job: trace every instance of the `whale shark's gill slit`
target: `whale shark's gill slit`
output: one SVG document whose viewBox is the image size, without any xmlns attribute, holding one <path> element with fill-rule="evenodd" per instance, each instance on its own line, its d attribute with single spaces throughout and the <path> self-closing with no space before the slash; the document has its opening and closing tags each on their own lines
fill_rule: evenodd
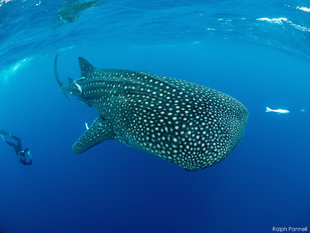
<svg viewBox="0 0 310 233">
<path fill-rule="evenodd" d="M 58 55 L 56 54 L 54 61 L 54 72 L 56 79 L 57 82 L 60 88 L 64 85 L 63 84 L 60 80 L 58 72 L 57 64 L 58 60 Z M 68 96 L 64 93 L 63 93 L 65 96 L 67 100 L 69 100 Z"/>
</svg>

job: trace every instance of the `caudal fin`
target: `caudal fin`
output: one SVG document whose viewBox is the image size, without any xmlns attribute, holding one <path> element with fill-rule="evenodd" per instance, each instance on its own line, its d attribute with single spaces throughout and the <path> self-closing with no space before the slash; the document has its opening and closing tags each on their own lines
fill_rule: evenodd
<svg viewBox="0 0 310 233">
<path fill-rule="evenodd" d="M 273 110 L 271 109 L 268 107 L 267 106 L 265 112 L 271 112 Z"/>
<path fill-rule="evenodd" d="M 56 79 L 57 82 L 60 88 L 62 85 L 63 85 L 59 78 L 58 71 L 57 67 L 58 55 L 56 55 L 54 61 L 54 72 Z"/>
</svg>

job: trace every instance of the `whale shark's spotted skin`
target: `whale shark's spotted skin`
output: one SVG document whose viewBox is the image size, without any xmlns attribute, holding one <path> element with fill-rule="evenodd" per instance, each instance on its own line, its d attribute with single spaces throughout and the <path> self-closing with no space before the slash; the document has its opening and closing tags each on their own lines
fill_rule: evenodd
<svg viewBox="0 0 310 233">
<path fill-rule="evenodd" d="M 73 152 L 80 153 L 105 140 L 114 139 L 133 147 L 149 152 L 173 163 L 187 170 L 199 170 L 213 165 L 219 162 L 229 155 L 238 144 L 243 134 L 248 117 L 248 111 L 242 104 L 235 99 L 223 93 L 179 79 L 165 77 L 144 72 L 108 69 L 96 69 L 83 58 L 79 58 L 81 69 L 81 77 L 61 87 L 64 93 L 68 93 L 77 96 L 85 103 L 95 108 L 100 116 L 95 120 L 90 129 L 85 132 L 73 146 Z"/>
</svg>

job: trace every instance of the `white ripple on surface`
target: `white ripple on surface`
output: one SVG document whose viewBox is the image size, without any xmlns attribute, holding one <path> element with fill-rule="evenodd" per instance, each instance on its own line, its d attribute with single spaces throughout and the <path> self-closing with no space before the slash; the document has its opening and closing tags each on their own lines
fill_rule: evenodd
<svg viewBox="0 0 310 233">
<path fill-rule="evenodd" d="M 283 20 L 285 22 L 289 21 L 287 20 L 289 19 L 282 17 L 278 18 L 258 18 L 255 20 L 262 21 L 266 21 L 271 23 L 282 24 Z"/>
<path fill-rule="evenodd" d="M 255 20 L 261 21 L 265 21 L 271 23 L 279 24 L 283 24 L 283 22 L 286 22 L 287 23 L 296 29 L 304 32 L 310 32 L 310 28 L 296 24 L 293 22 L 287 19 L 287 18 L 282 17 L 280 18 L 258 18 Z"/>
<path fill-rule="evenodd" d="M 5 3 L 7 3 L 12 0 L 0 0 L 0 7 Z"/>
<path fill-rule="evenodd" d="M 309 12 L 310 14 L 310 8 L 304 7 L 296 7 L 296 9 L 306 12 Z"/>
</svg>

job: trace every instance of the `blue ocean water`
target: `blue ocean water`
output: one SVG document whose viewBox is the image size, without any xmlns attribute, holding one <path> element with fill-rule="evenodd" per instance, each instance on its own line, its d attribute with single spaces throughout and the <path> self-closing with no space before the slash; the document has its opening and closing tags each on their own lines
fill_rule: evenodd
<svg viewBox="0 0 310 233">
<path fill-rule="evenodd" d="M 143 233 L 148 232 L 205 233 L 260 233 L 275 232 L 274 227 L 310 227 L 310 155 L 309 151 L 310 123 L 309 61 L 310 55 L 310 3 L 306 1 L 240 1 L 198 1 L 132 1 L 126 0 L 104 1 L 86 9 L 80 9 L 82 1 L 69 0 L 65 1 L 0 0 L 0 127 L 21 138 L 24 146 L 29 147 L 33 154 L 33 163 L 30 167 L 19 163 L 12 148 L 0 140 L 0 233 L 73 232 Z M 64 82 L 67 77 L 78 78 L 80 74 L 77 57 L 82 56 L 98 68 L 118 68 L 144 71 L 183 79 L 210 87 L 228 94 L 240 100 L 248 109 L 250 114 L 244 137 L 232 154 L 215 166 L 196 172 L 188 172 L 170 163 L 149 154 L 135 150 L 115 141 L 107 141 L 80 155 L 71 153 L 71 146 L 85 130 L 85 122 L 91 123 L 97 115 L 95 111 L 74 98 L 67 101 L 57 85 L 54 75 L 53 62 L 56 53 L 59 59 L 59 73 Z M 265 107 L 288 109 L 290 114 L 265 113 Z"/>
</svg>

